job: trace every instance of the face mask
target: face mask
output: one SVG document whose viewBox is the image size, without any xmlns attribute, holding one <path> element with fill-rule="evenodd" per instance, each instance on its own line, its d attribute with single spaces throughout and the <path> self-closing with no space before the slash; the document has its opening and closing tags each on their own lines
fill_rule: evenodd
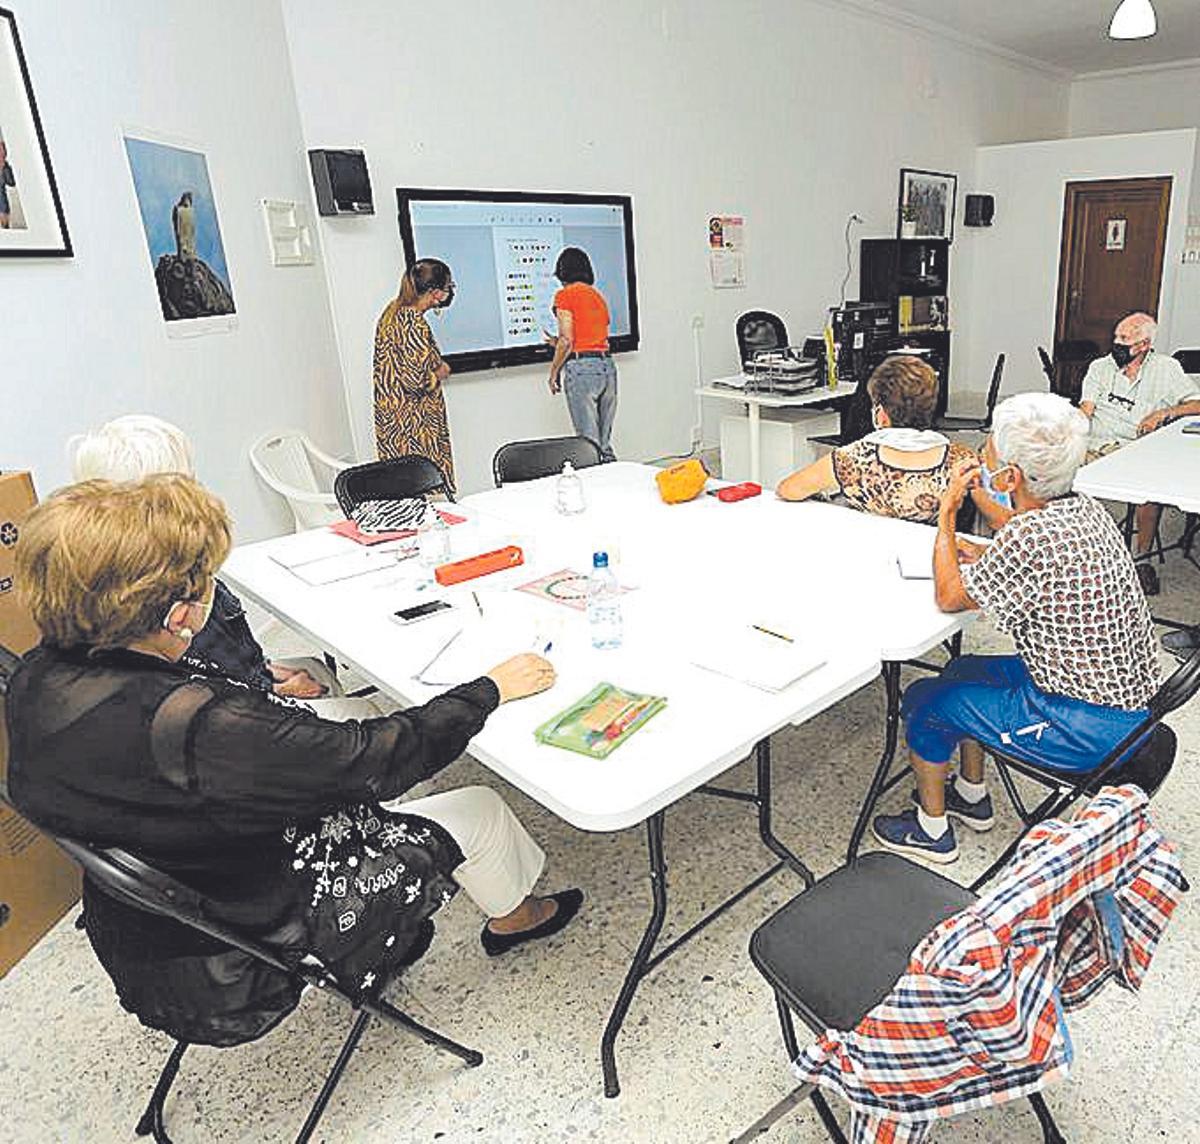
<svg viewBox="0 0 1200 1144">
<path fill-rule="evenodd" d="M 1004 466 L 994 471 L 989 469 L 986 465 L 982 465 L 980 470 L 981 476 L 981 483 L 983 490 L 991 499 L 1002 507 L 1010 509 L 1013 507 L 1011 493 L 996 489 L 993 482 L 996 475 L 1009 466 Z"/>
<path fill-rule="evenodd" d="M 438 302 L 434 308 L 439 309 L 448 308 L 453 301 L 455 294 L 455 287 L 452 283 L 445 291 L 446 296 L 443 301 Z"/>
<path fill-rule="evenodd" d="M 1135 356 L 1132 347 L 1128 345 L 1118 343 L 1114 343 L 1111 350 L 1111 355 L 1118 368 L 1123 369 L 1128 366 Z"/>
</svg>

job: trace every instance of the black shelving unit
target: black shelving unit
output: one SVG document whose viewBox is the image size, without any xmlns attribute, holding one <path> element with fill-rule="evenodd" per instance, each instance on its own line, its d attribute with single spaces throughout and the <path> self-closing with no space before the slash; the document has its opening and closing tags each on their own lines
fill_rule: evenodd
<svg viewBox="0 0 1200 1144">
<path fill-rule="evenodd" d="M 947 239 L 889 239 L 861 239 L 860 256 L 860 301 L 887 302 L 892 306 L 893 323 L 890 337 L 880 347 L 881 353 L 907 345 L 929 349 L 931 363 L 939 375 L 938 418 L 945 414 L 949 384 L 951 332 L 950 328 L 900 333 L 898 312 L 899 301 L 903 296 L 920 300 L 947 297 L 950 243 Z"/>
</svg>

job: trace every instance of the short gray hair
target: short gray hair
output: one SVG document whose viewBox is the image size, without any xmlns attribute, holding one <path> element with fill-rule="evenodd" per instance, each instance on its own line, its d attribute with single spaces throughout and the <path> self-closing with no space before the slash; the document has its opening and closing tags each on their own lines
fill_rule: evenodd
<svg viewBox="0 0 1200 1144">
<path fill-rule="evenodd" d="M 1041 500 L 1048 500 L 1070 492 L 1076 472 L 1085 459 L 1089 432 L 1089 420 L 1063 397 L 1047 393 L 1023 393 L 1008 398 L 996 408 L 993 421 L 993 439 L 996 452 L 1001 461 L 1018 467 L 1031 494 Z"/>
<path fill-rule="evenodd" d="M 1128 315 L 1117 324 L 1119 328 L 1123 326 L 1128 328 L 1128 335 L 1133 338 L 1132 345 L 1143 340 L 1148 340 L 1153 344 L 1157 336 L 1158 326 L 1154 316 L 1144 312 L 1135 312 Z"/>
<path fill-rule="evenodd" d="M 92 433 L 73 437 L 68 444 L 74 480 L 103 479 L 117 481 L 137 481 L 154 474 L 173 473 L 194 476 L 192 449 L 187 437 L 178 427 L 153 415 L 134 414 L 116 418 Z"/>
</svg>

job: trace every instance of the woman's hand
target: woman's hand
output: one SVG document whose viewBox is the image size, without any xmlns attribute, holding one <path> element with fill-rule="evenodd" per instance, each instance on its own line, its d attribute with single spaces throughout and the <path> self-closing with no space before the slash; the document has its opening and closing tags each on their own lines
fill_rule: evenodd
<svg viewBox="0 0 1200 1144">
<path fill-rule="evenodd" d="M 555 683 L 556 674 L 553 665 L 540 655 L 528 652 L 514 656 L 490 670 L 487 675 L 496 685 L 499 691 L 501 704 L 535 694 L 547 689 Z"/>
<path fill-rule="evenodd" d="M 443 361 L 436 368 L 434 372 L 436 379 L 440 382 L 449 377 L 452 371 L 450 366 Z"/>
<path fill-rule="evenodd" d="M 273 689 L 277 695 L 299 699 L 313 699 L 323 697 L 328 689 L 304 670 L 297 670 L 284 679 L 276 683 Z"/>
</svg>

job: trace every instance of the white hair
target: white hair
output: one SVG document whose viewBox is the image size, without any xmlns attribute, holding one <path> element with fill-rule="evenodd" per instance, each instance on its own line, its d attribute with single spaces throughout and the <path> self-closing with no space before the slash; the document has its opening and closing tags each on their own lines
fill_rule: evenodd
<svg viewBox="0 0 1200 1144">
<path fill-rule="evenodd" d="M 1156 338 L 1158 327 L 1155 318 L 1146 312 L 1135 312 L 1125 317 L 1118 323 L 1118 327 L 1126 327 L 1133 344 L 1147 339 L 1153 344 Z"/>
<path fill-rule="evenodd" d="M 194 469 L 191 445 L 184 433 L 172 424 L 152 415 L 135 414 L 116 418 L 92 433 L 74 436 L 67 444 L 75 481 L 97 478 L 119 481 L 134 481 L 154 474 L 177 473 L 193 477 Z"/>
<path fill-rule="evenodd" d="M 1048 500 L 1069 493 L 1075 476 L 1086 455 L 1089 430 L 1089 419 L 1062 396 L 1046 393 L 1023 393 L 1008 398 L 996 408 L 993 421 L 993 439 L 995 450 L 1002 463 L 1018 466 L 1031 494 L 1040 500 Z"/>
</svg>

